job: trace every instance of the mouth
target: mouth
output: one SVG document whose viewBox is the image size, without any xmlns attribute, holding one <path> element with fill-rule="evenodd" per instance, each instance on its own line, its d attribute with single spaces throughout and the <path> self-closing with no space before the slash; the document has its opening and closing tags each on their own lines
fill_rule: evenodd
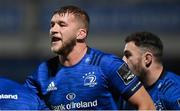
<svg viewBox="0 0 180 111">
<path fill-rule="evenodd" d="M 52 36 L 51 41 L 52 42 L 56 42 L 62 40 L 61 38 L 54 36 Z"/>
</svg>

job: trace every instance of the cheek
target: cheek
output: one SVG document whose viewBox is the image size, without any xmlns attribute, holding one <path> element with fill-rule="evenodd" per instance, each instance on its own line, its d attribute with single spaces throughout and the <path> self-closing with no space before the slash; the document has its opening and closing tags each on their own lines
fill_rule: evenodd
<svg viewBox="0 0 180 111">
<path fill-rule="evenodd" d="M 126 63 L 128 64 L 130 69 L 134 72 L 136 72 L 138 70 L 139 66 L 139 61 L 138 63 L 137 59 L 134 59 L 130 60 Z"/>
<path fill-rule="evenodd" d="M 63 37 L 64 41 L 72 40 L 76 38 L 76 34 L 75 33 L 71 33 L 69 30 L 68 32 L 64 33 L 64 37 L 63 35 L 64 39 Z"/>
<path fill-rule="evenodd" d="M 130 65 L 128 66 L 132 66 L 136 64 L 137 64 L 137 63 L 136 59 L 130 59 L 126 62 Z"/>
<path fill-rule="evenodd" d="M 133 70 L 133 65 L 134 65 L 133 61 L 129 60 L 126 61 L 130 69 Z"/>
</svg>

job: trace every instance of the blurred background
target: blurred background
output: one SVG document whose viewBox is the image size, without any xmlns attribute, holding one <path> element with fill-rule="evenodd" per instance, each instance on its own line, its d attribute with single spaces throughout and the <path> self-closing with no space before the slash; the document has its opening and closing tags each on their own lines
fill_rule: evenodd
<svg viewBox="0 0 180 111">
<path fill-rule="evenodd" d="M 0 75 L 6 77 L 10 78 L 19 82 L 23 83 L 26 77 L 31 74 L 40 63 L 45 60 L 55 55 L 50 51 L 49 26 L 51 15 L 53 10 L 65 5 L 76 5 L 86 10 L 90 17 L 91 22 L 90 25 L 90 32 L 88 38 L 88 42 L 89 46 L 111 53 L 117 54 L 118 56 L 122 57 L 124 45 L 124 38 L 131 33 L 137 31 L 149 31 L 158 35 L 162 40 L 164 44 L 164 57 L 163 61 L 166 68 L 180 74 L 179 68 L 180 64 L 180 0 L 0 0 Z"/>
</svg>

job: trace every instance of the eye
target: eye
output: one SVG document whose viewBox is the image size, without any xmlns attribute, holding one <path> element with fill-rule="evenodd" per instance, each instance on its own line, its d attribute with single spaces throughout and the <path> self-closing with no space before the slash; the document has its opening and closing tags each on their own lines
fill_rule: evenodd
<svg viewBox="0 0 180 111">
<path fill-rule="evenodd" d="M 54 27 L 55 23 L 53 22 L 51 22 L 50 25 L 51 28 Z"/>
<path fill-rule="evenodd" d="M 127 51 L 124 51 L 124 55 L 127 59 L 131 56 L 132 56 L 131 52 Z"/>
<path fill-rule="evenodd" d="M 64 22 L 60 21 L 59 23 L 58 21 L 58 25 L 61 27 L 66 27 L 68 25 Z"/>
</svg>

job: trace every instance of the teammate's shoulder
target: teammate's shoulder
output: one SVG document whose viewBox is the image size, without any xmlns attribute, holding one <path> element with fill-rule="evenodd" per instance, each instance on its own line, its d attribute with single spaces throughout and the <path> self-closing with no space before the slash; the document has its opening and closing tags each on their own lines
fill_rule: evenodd
<svg viewBox="0 0 180 111">
<path fill-rule="evenodd" d="M 12 80 L 4 77 L 0 77 L 0 81 L 1 81 L 0 85 L 1 87 L 0 88 L 2 88 L 2 86 L 8 87 L 12 87 L 20 85 L 19 84 L 19 83 Z"/>
<path fill-rule="evenodd" d="M 0 77 L 0 79 L 1 83 L 5 82 L 9 82 L 12 81 L 4 77 Z"/>
<path fill-rule="evenodd" d="M 6 78 L 4 78 L 0 77 L 1 84 L 0 85 L 0 91 L 17 92 L 15 93 L 24 93 L 28 94 L 29 93 L 30 95 L 32 91 L 28 88 L 27 88 L 21 84 L 16 81 Z"/>
</svg>

